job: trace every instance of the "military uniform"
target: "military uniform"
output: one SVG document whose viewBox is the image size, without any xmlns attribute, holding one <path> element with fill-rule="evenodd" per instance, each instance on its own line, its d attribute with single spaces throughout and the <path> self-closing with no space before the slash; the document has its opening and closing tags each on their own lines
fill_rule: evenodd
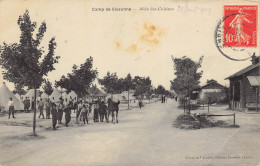
<svg viewBox="0 0 260 166">
<path fill-rule="evenodd" d="M 69 121 L 70 123 L 71 117 L 71 110 L 67 102 L 66 101 L 63 103 L 64 109 L 63 111 L 65 112 L 65 124 L 67 128 L 68 126 Z"/>
<path fill-rule="evenodd" d="M 55 131 L 57 122 L 58 114 L 57 109 L 54 107 L 53 106 L 51 110 L 52 118 L 53 128 Z"/>
<path fill-rule="evenodd" d="M 39 119 L 41 115 L 42 117 L 43 115 L 43 120 L 44 118 L 43 110 L 44 104 L 42 100 L 40 100 L 38 108 L 40 112 Z"/>
</svg>

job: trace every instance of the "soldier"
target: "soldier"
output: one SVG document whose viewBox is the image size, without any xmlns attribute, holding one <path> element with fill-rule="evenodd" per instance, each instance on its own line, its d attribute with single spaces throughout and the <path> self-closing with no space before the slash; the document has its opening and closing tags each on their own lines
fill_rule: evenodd
<svg viewBox="0 0 260 166">
<path fill-rule="evenodd" d="M 9 112 L 9 120 L 10 118 L 11 113 L 14 119 L 15 118 L 14 115 L 14 103 L 12 99 L 12 98 L 11 96 L 9 102 L 8 100 Z"/>
<path fill-rule="evenodd" d="M 53 130 L 56 130 L 56 128 L 58 113 L 56 108 L 56 104 L 54 103 L 53 102 L 51 110 L 52 118 Z"/>
<path fill-rule="evenodd" d="M 82 114 L 84 125 L 86 120 L 87 124 L 88 124 L 88 119 L 89 111 L 88 104 L 84 104 L 83 106 L 81 116 Z"/>
<path fill-rule="evenodd" d="M 101 116 L 100 119 L 102 123 L 105 117 L 106 121 L 107 122 L 108 122 L 107 111 L 107 106 L 106 106 L 104 101 L 102 101 L 100 107 L 100 112 Z"/>
<path fill-rule="evenodd" d="M 67 102 L 67 98 L 66 98 L 63 104 L 64 108 L 64 110 L 63 110 L 65 113 L 65 126 L 68 127 L 68 125 L 71 119 L 71 110 L 68 104 L 70 103 Z"/>
<path fill-rule="evenodd" d="M 26 97 L 24 101 L 24 105 L 25 113 L 29 112 L 30 104 L 30 100 L 29 102 L 28 97 Z"/>
<path fill-rule="evenodd" d="M 78 123 L 78 119 L 81 113 L 82 107 L 83 107 L 82 100 L 79 100 L 79 103 L 77 105 L 78 108 L 76 114 L 76 123 Z"/>
<path fill-rule="evenodd" d="M 62 122 L 63 112 L 63 100 L 64 99 L 60 98 L 60 102 L 58 104 L 58 109 L 57 107 L 58 111 L 58 124 L 62 124 L 61 120 Z"/>
<path fill-rule="evenodd" d="M 68 106 L 69 104 L 69 108 L 71 111 L 74 107 L 73 108 L 74 103 L 73 105 L 73 100 L 71 96 L 70 97 L 69 102 Z"/>
<path fill-rule="evenodd" d="M 44 104 L 44 105 L 46 112 L 46 119 L 50 119 L 50 114 L 51 104 L 49 100 L 50 99 L 47 99 Z"/>
<path fill-rule="evenodd" d="M 44 104 L 45 103 L 41 100 L 43 99 L 41 98 L 38 104 L 39 105 L 38 108 L 40 112 L 39 119 L 41 115 L 42 117 L 43 115 L 43 120 L 44 118 L 43 110 Z"/>
<path fill-rule="evenodd" d="M 99 114 L 98 116 L 99 112 L 98 104 L 94 104 L 94 122 L 99 122 Z"/>
</svg>

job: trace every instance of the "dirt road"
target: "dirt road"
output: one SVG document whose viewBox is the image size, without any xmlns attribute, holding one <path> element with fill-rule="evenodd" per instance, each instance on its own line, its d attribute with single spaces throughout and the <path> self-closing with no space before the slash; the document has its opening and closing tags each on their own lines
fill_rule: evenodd
<svg viewBox="0 0 260 166">
<path fill-rule="evenodd" d="M 128 166 L 139 165 L 137 166 L 148 165 L 169 165 L 173 166 L 194 165 L 237 165 L 257 166 L 260 162 L 259 154 L 260 145 L 259 141 L 260 135 L 260 124 L 254 125 L 246 123 L 246 117 L 243 125 L 239 128 L 214 128 L 195 130 L 183 130 L 172 127 L 172 123 L 183 110 L 177 109 L 176 101 L 170 101 L 164 104 L 158 102 L 147 105 L 141 110 L 137 109 L 119 112 L 119 124 L 95 123 L 91 120 L 90 124 L 69 128 L 63 127 L 56 131 L 50 131 L 40 132 L 41 139 L 21 141 L 17 144 L 9 147 L 5 144 L 4 150 L 0 150 L 0 165 L 27 166 L 53 166 L 70 166 L 74 165 L 81 166 L 89 165 Z M 243 114 L 239 115 L 243 118 Z"/>
</svg>

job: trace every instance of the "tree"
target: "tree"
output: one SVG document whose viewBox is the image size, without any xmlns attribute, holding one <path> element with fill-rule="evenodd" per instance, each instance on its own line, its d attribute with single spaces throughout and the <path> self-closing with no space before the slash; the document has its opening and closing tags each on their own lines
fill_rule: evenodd
<svg viewBox="0 0 260 166">
<path fill-rule="evenodd" d="M 190 97 L 190 94 L 192 90 L 199 87 L 200 79 L 202 75 L 203 71 L 198 72 L 200 71 L 197 70 L 201 67 L 202 59 L 203 61 L 203 56 L 201 57 L 200 58 L 198 62 L 196 62 L 185 56 L 181 58 L 176 58 L 172 57 L 172 62 L 173 60 L 175 73 L 176 78 L 171 81 L 171 89 L 175 91 L 177 94 L 181 94 L 181 95 Z"/>
<path fill-rule="evenodd" d="M 15 84 L 15 89 L 14 87 L 13 93 L 16 94 L 16 93 L 20 95 L 24 95 L 26 93 L 23 86 L 19 84 Z"/>
<path fill-rule="evenodd" d="M 59 81 L 56 81 L 56 86 L 59 86 L 68 90 L 68 92 L 73 91 L 77 92 L 75 93 L 81 97 L 85 96 L 88 92 L 88 90 L 91 84 L 96 78 L 98 74 L 98 73 L 97 69 L 92 69 L 93 67 L 93 59 L 94 58 L 90 57 L 88 58 L 87 58 L 84 64 L 81 64 L 78 68 L 78 66 L 74 64 L 72 68 L 72 73 L 67 74 L 67 78 L 63 75 Z"/>
<path fill-rule="evenodd" d="M 98 79 L 98 81 L 103 87 L 104 85 L 104 88 L 106 92 L 111 94 L 111 99 L 113 99 L 113 94 L 120 93 L 122 92 L 124 88 L 123 89 L 123 84 L 124 82 L 122 78 L 119 79 L 117 75 L 117 73 L 113 73 L 107 72 L 107 75 L 102 78 L 104 79 Z"/>
<path fill-rule="evenodd" d="M 27 9 L 23 15 L 18 17 L 18 25 L 21 31 L 20 39 L 20 43 L 7 44 L 4 42 L 0 52 L 1 53 L 0 64 L 5 71 L 3 73 L 4 79 L 19 85 L 20 86 L 28 86 L 29 88 L 33 88 L 35 92 L 34 97 L 36 102 L 36 89 L 40 87 L 43 81 L 43 76 L 46 76 L 50 71 L 55 70 L 54 65 L 56 63 L 58 63 L 59 56 L 54 56 L 56 45 L 54 36 L 49 42 L 48 52 L 43 59 L 41 58 L 44 52 L 43 48 L 40 45 L 46 31 L 47 27 L 45 21 L 40 25 L 35 39 L 33 37 L 33 33 L 37 26 L 36 22 L 32 22 L 29 15 L 29 11 Z M 36 123 L 36 108 L 34 109 L 33 126 L 33 135 L 36 135 L 35 131 Z"/>
<path fill-rule="evenodd" d="M 159 100 L 159 96 L 162 95 L 164 95 L 166 92 L 165 88 L 161 85 L 157 85 L 159 86 L 155 89 L 155 93 L 157 94 L 157 100 Z"/>
<path fill-rule="evenodd" d="M 145 77 L 135 76 L 135 78 L 133 80 L 135 88 L 135 94 L 136 96 L 140 96 L 142 99 L 144 95 L 151 90 L 152 87 L 150 77 Z"/>
<path fill-rule="evenodd" d="M 51 95 L 53 91 L 52 85 L 50 81 L 45 79 L 44 81 L 44 85 L 42 87 L 44 91 L 47 95 Z"/>
<path fill-rule="evenodd" d="M 157 89 L 156 87 L 156 94 L 161 95 L 165 94 L 166 92 L 165 88 L 161 85 L 158 85 Z"/>
<path fill-rule="evenodd" d="M 129 105 L 129 92 L 132 88 L 132 90 L 135 89 L 135 85 L 132 78 L 131 74 L 129 73 L 126 77 L 125 79 L 124 77 L 123 83 L 123 87 L 124 91 L 127 91 L 128 93 L 128 110 L 130 106 Z"/>
</svg>

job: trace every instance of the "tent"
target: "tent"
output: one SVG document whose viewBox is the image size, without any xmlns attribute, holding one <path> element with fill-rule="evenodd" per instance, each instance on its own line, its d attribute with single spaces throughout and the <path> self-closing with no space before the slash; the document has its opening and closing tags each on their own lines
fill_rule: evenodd
<svg viewBox="0 0 260 166">
<path fill-rule="evenodd" d="M 49 97 L 44 91 L 41 95 L 41 98 L 44 100 L 48 99 Z"/>
<path fill-rule="evenodd" d="M 18 98 L 17 99 L 21 100 L 21 96 L 17 93 L 14 95 Z"/>
<path fill-rule="evenodd" d="M 0 89 L 0 106 L 3 107 L 4 110 L 8 110 L 9 106 L 8 108 L 8 102 L 10 99 L 11 96 L 14 102 L 14 106 L 15 110 L 24 110 L 24 104 L 12 93 L 6 85 L 4 82 Z"/>
<path fill-rule="evenodd" d="M 34 91 L 35 93 L 34 89 L 30 89 L 24 96 L 24 100 L 27 96 L 30 100 L 33 98 L 34 98 Z M 37 98 L 40 97 L 40 91 L 38 90 L 36 90 L 36 96 Z"/>
<path fill-rule="evenodd" d="M 66 92 L 64 92 L 61 94 L 63 99 L 65 100 L 67 97 L 68 96 Z"/>
<path fill-rule="evenodd" d="M 60 97 L 62 97 L 62 96 L 61 92 L 57 89 L 55 88 L 52 93 L 49 97 L 50 101 L 55 102 L 55 103 L 60 101 Z"/>
<path fill-rule="evenodd" d="M 70 97 L 73 99 L 75 99 L 75 97 L 77 101 L 77 94 L 73 91 L 71 91 L 67 96 L 67 97 L 69 101 Z"/>
</svg>

